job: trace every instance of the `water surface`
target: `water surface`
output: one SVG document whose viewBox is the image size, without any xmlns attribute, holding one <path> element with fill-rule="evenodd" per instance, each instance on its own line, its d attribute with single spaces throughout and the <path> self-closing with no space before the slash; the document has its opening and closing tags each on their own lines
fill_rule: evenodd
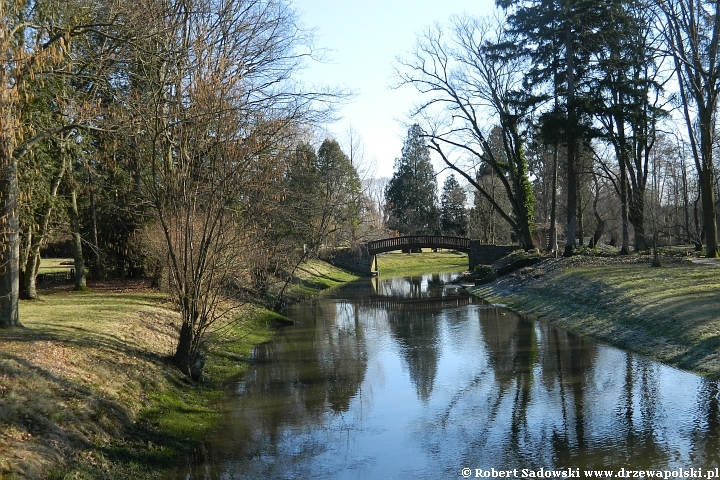
<svg viewBox="0 0 720 480">
<path fill-rule="evenodd" d="M 256 348 L 249 373 L 234 385 L 221 426 L 179 472 L 178 478 L 277 479 L 463 479 L 462 468 L 507 470 L 564 468 L 610 470 L 701 468 L 706 472 L 720 465 L 720 420 L 717 383 L 568 333 L 546 324 L 527 321 L 507 310 L 484 305 L 461 290 L 442 284 L 450 280 L 450 273 L 423 277 L 362 280 L 318 300 L 292 307 L 287 313 L 298 325 L 281 329 L 273 340 Z"/>
</svg>

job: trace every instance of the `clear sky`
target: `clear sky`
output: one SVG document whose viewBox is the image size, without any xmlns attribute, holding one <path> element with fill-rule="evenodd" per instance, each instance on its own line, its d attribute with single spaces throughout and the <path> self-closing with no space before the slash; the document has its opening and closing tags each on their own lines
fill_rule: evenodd
<svg viewBox="0 0 720 480">
<path fill-rule="evenodd" d="M 365 160 L 376 159 L 376 177 L 392 177 L 394 160 L 400 156 L 410 109 L 419 96 L 410 85 L 394 91 L 390 88 L 396 57 L 405 55 L 411 51 L 418 34 L 435 22 L 446 23 L 451 15 L 463 13 L 486 15 L 493 10 L 493 0 L 293 0 L 292 4 L 305 27 L 315 29 L 316 47 L 328 49 L 329 61 L 324 63 L 311 62 L 299 78 L 304 81 L 348 88 L 358 93 L 354 99 L 339 110 L 342 120 L 328 126 L 328 130 L 341 142 L 350 125 L 363 139 Z"/>
</svg>

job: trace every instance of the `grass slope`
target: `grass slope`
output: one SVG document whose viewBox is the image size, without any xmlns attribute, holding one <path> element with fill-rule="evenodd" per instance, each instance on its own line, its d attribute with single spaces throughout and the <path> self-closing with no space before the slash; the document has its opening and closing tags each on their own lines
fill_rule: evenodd
<svg viewBox="0 0 720 480">
<path fill-rule="evenodd" d="M 165 361 L 174 350 L 180 318 L 164 295 L 145 288 L 111 288 L 105 291 L 73 292 L 69 287 L 42 292 L 41 300 L 20 302 L 22 328 L 0 329 L 0 479 L 32 478 L 160 478 L 164 470 L 177 462 L 178 455 L 188 451 L 219 419 L 216 403 L 223 394 L 222 381 L 245 370 L 252 346 L 270 339 L 279 315 L 256 307 L 247 307 L 234 322 L 212 335 L 204 383 L 192 383 Z M 302 296 L 357 278 L 320 262 L 310 262 L 301 273 Z"/>
<path fill-rule="evenodd" d="M 665 260 L 662 268 L 650 268 L 650 259 L 633 257 L 625 259 L 589 261 L 580 257 L 569 259 L 549 260 L 472 290 L 475 294 L 493 303 L 501 303 L 537 319 L 548 321 L 568 330 L 698 373 L 720 378 L 720 266 L 698 265 L 686 260 Z"/>
</svg>

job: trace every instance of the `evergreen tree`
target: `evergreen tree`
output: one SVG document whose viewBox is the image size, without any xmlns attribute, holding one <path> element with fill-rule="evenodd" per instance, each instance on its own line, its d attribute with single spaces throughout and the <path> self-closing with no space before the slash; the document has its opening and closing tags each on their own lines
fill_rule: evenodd
<svg viewBox="0 0 720 480">
<path fill-rule="evenodd" d="M 310 145 L 302 144 L 297 147 L 294 165 L 287 177 L 288 192 L 285 200 L 287 210 L 278 221 L 287 225 L 286 233 L 296 237 L 314 256 L 323 244 L 336 245 L 352 242 L 360 221 L 362 212 L 361 183 L 357 172 L 336 140 L 325 139 L 316 154 Z"/>
<path fill-rule="evenodd" d="M 361 181 L 355 168 L 336 140 L 326 139 L 319 148 L 317 156 L 317 169 L 320 180 L 320 197 L 322 216 L 322 230 L 326 235 L 326 241 L 331 240 L 334 245 L 344 242 L 354 240 L 361 216 Z"/>
<path fill-rule="evenodd" d="M 593 108 L 601 125 L 600 134 L 615 150 L 619 172 L 615 175 L 605 162 L 601 162 L 602 168 L 610 173 L 616 190 L 620 197 L 623 234 L 621 253 L 628 253 L 629 237 L 628 224 L 632 223 L 636 251 L 643 251 L 650 246 L 645 234 L 645 204 L 649 162 L 655 142 L 659 120 L 667 115 L 661 105 L 665 100 L 661 94 L 664 77 L 668 72 L 663 72 L 661 50 L 654 24 L 658 12 L 652 11 L 647 4 L 626 0 L 615 0 L 609 7 L 612 19 L 598 33 L 605 48 L 596 50 L 597 75 Z"/>
<path fill-rule="evenodd" d="M 440 214 L 437 199 L 437 182 L 427 147 L 422 136 L 422 131 L 419 125 L 415 124 L 410 128 L 402 150 L 402 155 L 395 163 L 395 172 L 386 189 L 385 194 L 388 216 L 387 227 L 404 235 L 438 234 L 439 230 L 439 220 Z"/>
<path fill-rule="evenodd" d="M 467 214 L 465 206 L 466 200 L 466 193 L 452 173 L 444 182 L 441 198 L 441 230 L 443 235 L 458 236 L 463 237 L 467 235 L 467 227 L 468 223 Z"/>
<path fill-rule="evenodd" d="M 599 2 L 587 0 L 496 0 L 496 4 L 513 12 L 509 17 L 510 30 L 521 38 L 504 46 L 506 55 L 523 55 L 531 60 L 532 65 L 527 74 L 525 82 L 532 94 L 522 100 L 527 103 L 536 104 L 554 99 L 554 106 L 542 116 L 545 124 L 549 124 L 545 134 L 547 142 L 565 144 L 566 200 L 567 223 L 565 253 L 571 254 L 576 245 L 579 168 L 578 159 L 583 139 L 587 136 L 592 92 L 590 82 L 594 66 L 591 62 L 591 55 L 599 46 L 596 32 L 612 19 L 608 13 L 610 2 Z M 545 90 L 539 90 L 542 85 L 548 86 Z"/>
</svg>

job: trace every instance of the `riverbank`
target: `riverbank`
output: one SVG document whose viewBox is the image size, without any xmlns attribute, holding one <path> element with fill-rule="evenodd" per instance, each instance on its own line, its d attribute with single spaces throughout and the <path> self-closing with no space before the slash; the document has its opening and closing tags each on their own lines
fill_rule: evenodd
<svg viewBox="0 0 720 480">
<path fill-rule="evenodd" d="M 173 353 L 180 318 L 165 296 L 149 288 L 147 282 L 90 283 L 91 292 L 71 292 L 71 286 L 42 291 L 40 301 L 20 302 L 22 328 L 0 329 L 0 479 L 41 478 L 109 478 L 118 479 L 158 478 L 185 452 L 202 439 L 219 418 L 215 404 L 223 394 L 222 381 L 245 370 L 252 347 L 271 338 L 279 315 L 256 307 L 248 307 L 238 315 L 240 319 L 213 336 L 203 383 L 191 382 L 165 360 Z M 297 280 L 291 287 L 291 295 L 302 298 L 356 279 L 354 275 L 321 262 L 308 262 L 297 271 Z"/>
<path fill-rule="evenodd" d="M 503 304 L 531 318 L 552 323 L 570 331 L 703 375 L 720 378 L 720 266 L 694 264 L 689 259 L 665 257 L 661 268 L 651 268 L 651 256 L 605 257 L 576 256 L 570 258 L 550 259 L 505 276 L 491 283 L 470 289 L 474 294 L 492 303 Z"/>
</svg>

